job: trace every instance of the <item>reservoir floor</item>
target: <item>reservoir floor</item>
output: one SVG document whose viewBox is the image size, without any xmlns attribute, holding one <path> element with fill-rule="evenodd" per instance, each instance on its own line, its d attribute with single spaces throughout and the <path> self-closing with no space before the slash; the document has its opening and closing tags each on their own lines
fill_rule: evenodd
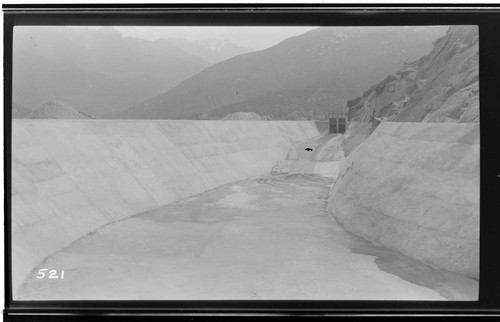
<svg viewBox="0 0 500 322">
<path fill-rule="evenodd" d="M 285 175 L 281 174 L 247 180 L 222 186 L 184 200 L 104 226 L 48 257 L 36 267 L 15 294 L 15 300 L 282 300 L 476 300 L 478 295 L 478 281 L 430 266 L 356 236 L 343 229 L 325 208 L 332 179 L 311 175 Z M 42 268 L 64 271 L 64 279 L 36 279 L 36 273 Z"/>
</svg>

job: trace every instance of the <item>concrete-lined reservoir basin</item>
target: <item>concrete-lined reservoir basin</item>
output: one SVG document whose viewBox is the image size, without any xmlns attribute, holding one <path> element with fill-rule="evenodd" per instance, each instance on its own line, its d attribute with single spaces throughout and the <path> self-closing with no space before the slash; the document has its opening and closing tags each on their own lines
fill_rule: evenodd
<svg viewBox="0 0 500 322">
<path fill-rule="evenodd" d="M 104 226 L 73 243 L 68 247 L 48 257 L 34 269 L 15 294 L 16 300 L 121 300 L 270 299 L 362 300 L 477 300 L 478 282 L 461 275 L 434 268 L 395 252 L 373 244 L 346 231 L 337 224 L 325 207 L 332 179 L 309 175 L 276 175 L 229 184 L 190 198 Z M 43 269 L 64 270 L 64 279 L 36 279 L 36 271 Z"/>
</svg>

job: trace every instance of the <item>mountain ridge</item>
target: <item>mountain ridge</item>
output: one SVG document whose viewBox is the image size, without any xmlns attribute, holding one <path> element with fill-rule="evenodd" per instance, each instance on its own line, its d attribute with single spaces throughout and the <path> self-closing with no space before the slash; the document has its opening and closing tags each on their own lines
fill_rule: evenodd
<svg viewBox="0 0 500 322">
<path fill-rule="evenodd" d="M 400 59 L 416 59 L 429 51 L 432 41 L 445 31 L 442 29 L 424 29 L 400 27 L 384 27 L 368 28 L 346 27 L 344 28 L 320 28 L 311 30 L 301 35 L 288 38 L 276 45 L 266 49 L 233 57 L 227 60 L 209 67 L 197 74 L 183 81 L 173 89 L 145 101 L 120 114 L 108 115 L 112 118 L 170 118 L 175 119 L 196 118 L 215 109 L 272 93 L 308 86 L 313 83 L 342 81 L 349 90 L 344 97 L 338 97 L 338 101 L 329 105 L 343 105 L 337 103 L 346 101 L 387 73 L 397 70 Z M 292 113 L 299 106 L 291 106 Z M 232 109 L 231 113 L 240 111 Z M 378 55 L 372 54 L 379 51 Z"/>
</svg>

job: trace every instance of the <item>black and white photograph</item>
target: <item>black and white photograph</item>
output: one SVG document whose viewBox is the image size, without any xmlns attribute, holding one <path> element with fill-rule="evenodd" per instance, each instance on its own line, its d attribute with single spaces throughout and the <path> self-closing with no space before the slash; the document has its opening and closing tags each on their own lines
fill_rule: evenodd
<svg viewBox="0 0 500 322">
<path fill-rule="evenodd" d="M 11 172 L 9 197 L 10 281 L 12 301 L 55 301 L 263 301 L 283 300 L 328 301 L 467 302 L 480 300 L 480 180 L 479 25 L 470 24 L 389 25 L 242 24 L 127 24 L 71 23 L 21 23 L 12 28 L 11 107 L 11 157 L 5 161 Z"/>
</svg>

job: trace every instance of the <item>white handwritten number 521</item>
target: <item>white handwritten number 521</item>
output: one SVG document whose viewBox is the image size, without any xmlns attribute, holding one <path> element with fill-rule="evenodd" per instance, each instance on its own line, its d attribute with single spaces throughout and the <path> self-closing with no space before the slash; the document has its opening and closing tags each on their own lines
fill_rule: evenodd
<svg viewBox="0 0 500 322">
<path fill-rule="evenodd" d="M 64 270 L 61 270 L 61 274 L 60 277 L 57 274 L 57 270 L 50 270 L 50 271 L 47 269 L 40 269 L 37 274 L 36 277 L 38 279 L 42 279 L 46 277 L 45 271 L 46 273 L 48 270 L 48 276 L 46 276 L 50 279 L 57 279 L 59 278 L 63 279 L 64 277 Z"/>
</svg>

